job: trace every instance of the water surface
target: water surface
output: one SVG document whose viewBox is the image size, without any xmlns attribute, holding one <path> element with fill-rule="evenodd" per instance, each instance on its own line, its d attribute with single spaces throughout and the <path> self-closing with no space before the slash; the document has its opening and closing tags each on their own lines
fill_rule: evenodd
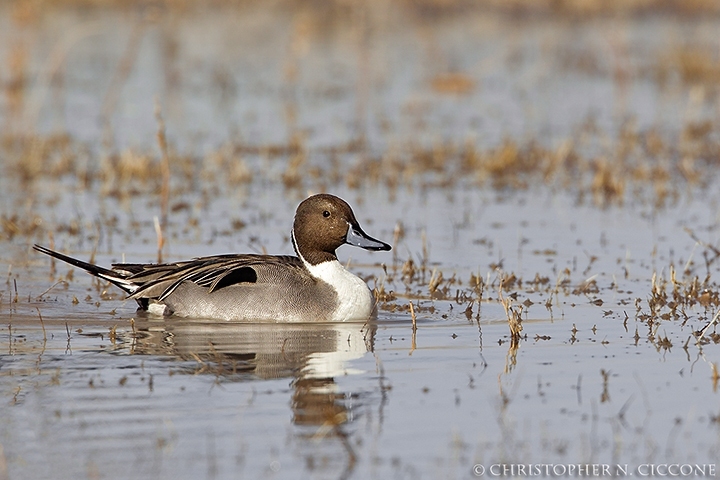
<svg viewBox="0 0 720 480">
<path fill-rule="evenodd" d="M 717 126 L 717 100 L 711 86 L 684 83 L 673 66 L 663 84 L 655 71 L 685 41 L 700 48 L 712 41 L 717 20 L 658 17 L 593 19 L 577 24 L 564 18 L 520 19 L 478 12 L 432 20 L 420 15 L 398 29 L 399 9 L 372 9 L 362 22 L 348 13 L 331 20 L 307 11 L 249 7 L 219 8 L 191 16 L 163 10 L 140 27 L 136 10 L 61 10 L 22 27 L 3 15 L 0 56 L 25 48 L 28 76 L 18 113 L 6 95 L 1 118 L 18 137 L 5 147 L 1 175 L 0 296 L 0 478 L 471 478 L 476 464 L 617 464 L 638 475 L 640 465 L 670 463 L 713 465 L 719 453 L 717 339 L 711 326 L 699 343 L 696 336 L 717 312 L 718 191 L 712 185 L 713 133 L 701 138 L 706 150 L 692 150 L 679 140 L 689 124 Z M 114 288 L 30 250 L 35 241 L 101 264 L 157 260 L 155 217 L 161 216 L 156 105 L 160 105 L 173 163 L 164 260 L 232 252 L 290 253 L 289 230 L 296 204 L 310 192 L 326 190 L 348 199 L 368 234 L 395 244 L 392 252 L 371 253 L 342 246 L 339 259 L 382 293 L 377 320 L 364 323 L 291 325 L 218 323 L 199 319 L 161 319 L 144 316 Z M 468 144 L 490 159 L 503 144 L 527 148 L 533 141 L 555 153 L 571 140 L 578 155 L 623 165 L 624 190 L 619 193 L 593 187 L 600 160 L 587 163 L 588 173 L 546 180 L 536 170 L 482 180 L 489 169 L 467 174 L 456 150 Z M 35 166 L 34 150 L 17 148 L 29 125 L 50 152 Z M 523 332 L 513 339 L 503 302 L 520 314 Z M 639 175 L 643 168 L 668 164 L 668 179 Z M 639 147 L 621 160 L 622 140 L 635 131 Z M 649 132 L 656 132 L 666 145 L 653 155 Z M 696 162 L 682 171 L 682 154 Z M 58 131 L 68 139 L 46 143 Z"/>
</svg>

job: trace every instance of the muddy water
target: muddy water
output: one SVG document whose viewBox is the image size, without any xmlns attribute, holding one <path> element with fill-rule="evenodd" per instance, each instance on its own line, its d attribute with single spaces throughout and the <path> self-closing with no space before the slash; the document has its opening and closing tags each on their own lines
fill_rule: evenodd
<svg viewBox="0 0 720 480">
<path fill-rule="evenodd" d="M 464 180 L 444 187 L 430 170 L 399 184 L 342 182 L 343 174 L 362 154 L 344 147 L 363 133 L 368 151 L 382 155 L 405 142 L 474 141 L 486 146 L 511 138 L 539 137 L 550 146 L 569 137 L 590 117 L 611 139 L 627 115 L 669 134 L 682 129 L 684 120 L 716 119 L 713 95 L 675 83 L 662 89 L 655 77 L 639 74 L 626 84 L 612 76 L 620 67 L 642 73 L 681 37 L 703 43 L 717 23 L 656 18 L 590 21 L 580 27 L 566 20 L 518 21 L 478 14 L 432 22 L 417 17 L 404 30 L 391 27 L 399 14 L 391 9 L 328 23 L 307 13 L 245 9 L 239 12 L 209 11 L 191 18 L 172 13 L 146 26 L 123 82 L 113 88 L 116 64 L 134 47 L 127 40 L 137 26 L 135 13 L 61 11 L 30 26 L 2 28 L 5 53 L 14 39 L 27 47 L 33 79 L 20 117 L 4 118 L 14 130 L 28 121 L 40 132 L 66 131 L 86 148 L 87 171 L 102 172 L 102 155 L 130 148 L 156 156 L 154 98 L 159 98 L 174 155 L 190 157 L 190 178 L 175 161 L 165 260 L 236 251 L 290 253 L 288 236 L 294 208 L 309 190 L 327 189 L 349 200 L 369 234 L 394 243 L 393 252 L 370 253 L 344 246 L 338 253 L 349 268 L 389 295 L 380 302 L 377 322 L 335 325 L 220 324 L 202 320 L 157 319 L 139 314 L 115 289 L 32 252 L 30 244 L 54 242 L 58 249 L 106 265 L 116 261 L 154 261 L 157 255 L 153 217 L 160 213 L 157 191 L 137 178 L 126 183 L 100 175 L 86 184 L 72 175 L 38 176 L 23 185 L 8 165 L 3 173 L 0 213 L 24 229 L 11 235 L 7 220 L 0 253 L 0 402 L 0 478 L 472 478 L 475 464 L 489 470 L 494 464 L 591 464 L 641 475 L 654 465 L 678 463 L 713 469 L 720 449 L 717 367 L 720 355 L 713 340 L 698 343 L 695 336 L 716 314 L 713 300 L 652 308 L 660 290 L 672 296 L 672 274 L 685 296 L 697 276 L 711 299 L 715 291 L 718 189 L 689 185 L 662 208 L 630 192 L 624 202 L 601 209 L 571 187 L 492 188 Z M 258 148 L 289 143 L 298 134 L 308 154 L 299 187 L 283 178 L 292 155 L 275 156 L 247 148 L 226 155 L 243 160 L 254 176 L 247 184 L 204 170 L 224 144 L 239 139 Z M 54 47 L 63 59 L 63 81 L 41 81 Z M 512 340 L 503 299 L 521 314 L 522 336 Z M 464 72 L 452 94 L 436 79 L 450 72 Z M 110 139 L 103 139 L 102 107 L 111 102 Z M 418 324 L 413 333 L 410 301 Z M 438 290 L 428 287 L 442 273 Z"/>
</svg>

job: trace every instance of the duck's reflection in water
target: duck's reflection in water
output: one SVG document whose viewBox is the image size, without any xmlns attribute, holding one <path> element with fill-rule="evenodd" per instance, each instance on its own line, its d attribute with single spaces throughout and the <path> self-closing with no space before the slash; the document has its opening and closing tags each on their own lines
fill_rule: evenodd
<svg viewBox="0 0 720 480">
<path fill-rule="evenodd" d="M 140 318 L 135 324 L 135 332 L 122 340 L 130 353 L 171 356 L 181 361 L 182 368 L 193 374 L 204 373 L 218 376 L 224 381 L 249 381 L 255 379 L 291 378 L 292 391 L 292 422 L 302 428 L 297 431 L 299 438 L 337 438 L 348 453 L 345 473 L 351 472 L 355 462 L 355 455 L 349 442 L 345 427 L 356 417 L 357 397 L 367 392 L 342 392 L 334 378 L 361 372 L 352 368 L 351 361 L 373 351 L 376 328 L 375 322 L 358 323 L 308 324 L 228 323 Z"/>
</svg>

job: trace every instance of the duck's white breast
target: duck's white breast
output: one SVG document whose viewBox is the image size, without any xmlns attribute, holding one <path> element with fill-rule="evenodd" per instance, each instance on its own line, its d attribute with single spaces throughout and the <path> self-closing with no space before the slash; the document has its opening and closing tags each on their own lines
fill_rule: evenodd
<svg viewBox="0 0 720 480">
<path fill-rule="evenodd" d="M 361 279 L 344 268 L 337 260 L 333 260 L 314 265 L 305 264 L 313 276 L 329 284 L 335 289 L 338 299 L 338 304 L 333 315 L 332 321 L 344 321 L 356 319 L 366 319 L 371 315 L 374 304 L 374 298 L 366 283 Z"/>
</svg>

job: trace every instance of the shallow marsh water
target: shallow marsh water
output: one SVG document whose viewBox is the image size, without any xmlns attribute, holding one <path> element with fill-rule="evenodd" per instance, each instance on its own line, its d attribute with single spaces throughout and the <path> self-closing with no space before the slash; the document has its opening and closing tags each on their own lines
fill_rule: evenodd
<svg viewBox="0 0 720 480">
<path fill-rule="evenodd" d="M 600 19 L 577 26 L 566 19 L 522 20 L 483 14 L 414 20 L 405 29 L 392 28 L 400 14 L 390 7 L 365 19 L 367 32 L 345 17 L 329 25 L 306 11 L 271 11 L 259 7 L 163 17 L 147 26 L 124 82 L 109 94 L 137 19 L 135 12 L 62 10 L 21 29 L 5 16 L 1 49 L 26 45 L 32 78 L 21 114 L 12 118 L 7 99 L 3 118 L 13 130 L 29 120 L 42 136 L 59 128 L 71 136 L 71 167 L 47 176 L 63 159 L 52 158 L 28 179 L 8 146 L 0 180 L 3 229 L 0 269 L 8 274 L 0 292 L 0 401 L 0 478 L 473 478 L 473 465 L 509 464 L 617 465 L 641 476 L 640 466 L 673 463 L 713 466 L 720 452 L 717 340 L 711 327 L 703 343 L 695 337 L 717 311 L 718 190 L 709 181 L 693 183 L 674 172 L 669 199 L 657 203 L 654 179 L 627 185 L 622 204 L 613 198 L 599 207 L 589 189 L 518 175 L 530 188 L 484 184 L 474 177 L 448 179 L 456 170 L 412 158 L 439 143 L 473 141 L 479 150 L 538 137 L 549 149 L 588 133 L 580 126 L 589 123 L 605 134 L 577 148 L 602 157 L 630 115 L 641 132 L 654 127 L 669 140 L 689 122 L 717 124 L 717 100 L 710 86 L 682 84 L 671 73 L 668 87 L 643 74 L 682 38 L 706 45 L 718 25 L 714 20 Z M 156 260 L 154 217 L 161 213 L 157 184 L 131 169 L 156 173 L 154 97 L 159 97 L 174 161 L 165 260 L 229 252 L 290 253 L 288 235 L 295 207 L 308 191 L 328 190 L 349 200 L 368 234 L 395 244 L 392 253 L 370 253 L 343 246 L 340 260 L 383 293 L 376 322 L 335 325 L 234 324 L 144 317 L 113 288 L 31 251 L 32 242 L 42 243 L 99 263 Z M 352 170 L 370 157 L 411 156 L 398 178 L 352 178 Z M 64 55 L 64 80 L 40 81 L 54 44 Z M 502 299 L 521 312 L 522 336 L 512 340 Z M 111 96 L 118 95 L 105 139 L 99 112 Z M 618 60 L 634 76 L 626 83 L 616 77 Z M 683 296 L 676 310 L 669 306 L 674 288 Z M 347 146 L 364 134 L 364 148 Z M 127 170 L 107 167 L 126 158 Z M 581 58 L 595 59 L 591 66 L 574 65 Z M 696 168 L 710 181 L 712 168 Z M 708 294 L 691 290 L 695 280 Z"/>
</svg>

